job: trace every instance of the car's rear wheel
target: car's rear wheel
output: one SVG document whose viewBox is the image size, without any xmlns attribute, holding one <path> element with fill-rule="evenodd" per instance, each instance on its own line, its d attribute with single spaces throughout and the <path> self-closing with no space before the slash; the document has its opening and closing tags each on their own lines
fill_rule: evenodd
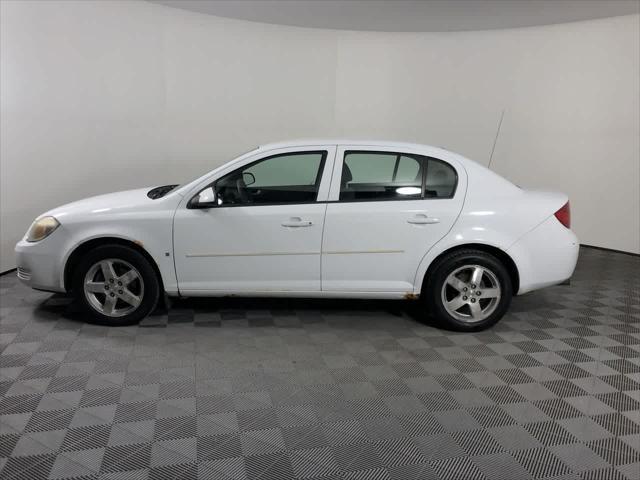
<svg viewBox="0 0 640 480">
<path fill-rule="evenodd" d="M 150 313 L 156 306 L 159 296 L 159 283 L 155 271 L 150 263 L 140 252 L 123 245 L 104 245 L 90 251 L 83 257 L 74 273 L 73 282 L 73 292 L 83 311 L 92 322 L 107 325 L 128 325 L 136 323 Z"/>
<path fill-rule="evenodd" d="M 484 329 L 494 324 L 504 316 L 512 300 L 512 283 L 508 271 L 498 258 L 486 252 L 472 249 L 451 252 L 439 260 L 426 280 L 423 297 L 427 303 L 427 307 L 436 319 L 450 328 L 462 331 L 475 331 Z"/>
</svg>

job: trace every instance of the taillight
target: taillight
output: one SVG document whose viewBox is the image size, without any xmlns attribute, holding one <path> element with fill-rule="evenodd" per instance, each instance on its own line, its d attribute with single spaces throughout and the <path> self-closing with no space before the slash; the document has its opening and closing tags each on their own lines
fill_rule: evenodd
<svg viewBox="0 0 640 480">
<path fill-rule="evenodd" d="M 559 210 L 555 212 L 555 216 L 565 227 L 569 229 L 571 224 L 570 202 L 565 203 Z"/>
</svg>

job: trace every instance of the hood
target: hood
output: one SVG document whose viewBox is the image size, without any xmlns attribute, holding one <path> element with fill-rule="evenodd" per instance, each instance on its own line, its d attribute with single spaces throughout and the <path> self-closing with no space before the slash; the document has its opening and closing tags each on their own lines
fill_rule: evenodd
<svg viewBox="0 0 640 480">
<path fill-rule="evenodd" d="M 62 223 L 65 217 L 78 214 L 87 214 L 114 213 L 118 211 L 126 211 L 132 209 L 138 210 L 146 205 L 152 206 L 155 202 L 146 195 L 152 187 L 146 188 L 118 192 L 95 196 L 69 203 L 53 209 L 43 214 L 42 216 L 54 216 Z"/>
</svg>

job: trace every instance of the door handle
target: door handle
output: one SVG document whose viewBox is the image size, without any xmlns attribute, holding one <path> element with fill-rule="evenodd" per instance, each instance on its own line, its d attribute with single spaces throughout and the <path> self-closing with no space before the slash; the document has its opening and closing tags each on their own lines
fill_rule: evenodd
<svg viewBox="0 0 640 480">
<path fill-rule="evenodd" d="M 408 223 L 415 224 L 435 224 L 440 222 L 441 221 L 437 218 L 433 217 L 429 217 L 425 214 L 416 214 L 411 218 L 407 220 Z"/>
<path fill-rule="evenodd" d="M 299 217 L 291 217 L 288 221 L 282 222 L 281 226 L 286 227 L 309 227 L 313 225 L 313 221 L 304 221 Z"/>
</svg>

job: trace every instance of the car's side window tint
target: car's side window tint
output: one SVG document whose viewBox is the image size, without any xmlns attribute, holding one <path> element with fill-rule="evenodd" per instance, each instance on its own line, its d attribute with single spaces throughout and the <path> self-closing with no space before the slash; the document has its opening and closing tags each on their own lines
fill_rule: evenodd
<svg viewBox="0 0 640 480">
<path fill-rule="evenodd" d="M 312 152 L 300 152 L 277 155 L 256 161 L 232 172 L 219 179 L 215 184 L 216 202 L 220 206 L 237 205 L 304 203 L 316 201 L 326 155 L 326 151 L 316 151 Z"/>
<path fill-rule="evenodd" d="M 401 156 L 399 160 L 397 171 L 394 180 L 397 181 L 414 181 L 418 176 L 420 172 L 421 166 L 421 162 L 413 158 L 405 156 Z"/>
<path fill-rule="evenodd" d="M 457 182 L 457 175 L 454 169 L 448 164 L 439 160 L 429 158 L 426 174 L 425 191 L 425 198 L 450 198 L 454 194 Z"/>
<path fill-rule="evenodd" d="M 422 172 L 425 164 L 422 157 L 389 152 L 347 151 L 344 157 L 339 200 L 343 201 L 372 200 L 387 200 L 417 198 L 421 198 L 422 190 Z"/>
<path fill-rule="evenodd" d="M 356 152 L 345 154 L 345 164 L 349 170 L 352 177 L 349 183 L 356 184 L 362 184 L 380 182 L 391 182 L 392 180 L 397 155 L 393 153 Z"/>
</svg>

